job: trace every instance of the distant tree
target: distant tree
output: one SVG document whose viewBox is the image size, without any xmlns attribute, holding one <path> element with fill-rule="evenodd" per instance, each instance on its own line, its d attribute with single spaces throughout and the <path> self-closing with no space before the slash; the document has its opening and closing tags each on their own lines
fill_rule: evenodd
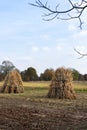
<svg viewBox="0 0 87 130">
<path fill-rule="evenodd" d="M 84 80 L 84 75 L 80 74 L 79 75 L 78 80 L 80 81 L 84 81 L 85 79 Z"/>
<path fill-rule="evenodd" d="M 28 68 L 28 69 L 22 72 L 21 71 L 22 79 L 25 81 L 34 81 L 38 80 L 38 76 L 36 71 L 35 68 L 31 67 Z"/>
<path fill-rule="evenodd" d="M 14 69 L 15 67 L 11 61 L 8 61 L 6 60 L 2 62 L 2 65 L 0 65 L 0 73 L 3 73 L 5 75 L 10 71 Z"/>
<path fill-rule="evenodd" d="M 21 76 L 23 81 L 27 81 L 26 74 L 25 76 L 26 70 L 25 70 L 21 72 Z"/>
<path fill-rule="evenodd" d="M 42 80 L 43 82 L 44 78 L 44 73 L 41 73 L 39 79 L 40 80 Z"/>
<path fill-rule="evenodd" d="M 84 80 L 87 81 L 87 74 L 84 74 Z"/>
<path fill-rule="evenodd" d="M 75 70 L 77 69 L 72 69 L 73 79 L 74 81 L 79 79 L 79 75 L 80 75 L 79 71 Z"/>
<path fill-rule="evenodd" d="M 50 81 L 52 79 L 53 69 L 47 69 L 43 72 L 45 73 L 41 73 L 40 78 L 40 80 Z"/>
</svg>

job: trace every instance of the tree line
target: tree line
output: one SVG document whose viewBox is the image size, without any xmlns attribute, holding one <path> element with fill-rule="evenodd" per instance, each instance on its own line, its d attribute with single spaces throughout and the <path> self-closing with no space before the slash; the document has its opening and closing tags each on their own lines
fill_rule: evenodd
<svg viewBox="0 0 87 130">
<path fill-rule="evenodd" d="M 23 81 L 49 81 L 53 78 L 52 77 L 54 70 L 52 69 L 48 69 L 48 67 L 45 71 L 44 69 L 44 72 L 39 75 L 41 76 L 38 76 L 36 69 L 32 67 L 30 67 L 26 70 L 21 72 L 21 74 Z M 72 72 L 73 76 L 73 80 L 76 81 L 87 81 L 87 74 L 84 74 L 84 75 L 80 73 L 79 72 L 78 70 L 74 69 L 70 69 Z"/>
<path fill-rule="evenodd" d="M 36 69 L 32 67 L 28 67 L 26 70 L 22 71 L 21 72 L 14 66 L 12 62 L 8 61 L 3 61 L 1 65 L 0 66 L 0 81 L 3 81 L 4 80 L 7 73 L 12 70 L 15 69 L 18 71 L 19 71 L 21 75 L 23 81 L 50 81 L 52 78 L 52 74 L 53 76 L 54 69 L 50 69 L 50 68 L 45 69 L 43 73 L 40 74 L 40 76 L 38 76 L 37 71 Z M 87 81 L 87 74 L 84 74 L 84 75 L 80 73 L 79 72 L 78 70 L 71 68 L 70 69 L 72 72 L 73 76 L 73 80 L 76 81 Z"/>
</svg>

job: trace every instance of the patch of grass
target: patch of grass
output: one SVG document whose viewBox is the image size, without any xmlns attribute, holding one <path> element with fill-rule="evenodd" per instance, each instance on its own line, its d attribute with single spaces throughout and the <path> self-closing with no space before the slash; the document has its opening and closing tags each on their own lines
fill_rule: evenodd
<svg viewBox="0 0 87 130">
<path fill-rule="evenodd" d="M 23 82 L 23 86 L 26 87 L 33 87 L 31 88 L 36 87 L 34 88 L 38 87 L 41 88 L 45 87 L 49 87 L 50 83 L 50 81 L 32 81 L 28 82 Z"/>
<path fill-rule="evenodd" d="M 79 81 L 75 82 L 73 82 L 73 86 L 75 91 L 78 92 L 87 92 L 87 82 L 83 81 L 85 82 Z"/>
<path fill-rule="evenodd" d="M 0 94 L 0 97 L 10 97 L 15 98 L 13 97 L 18 98 L 26 98 L 39 99 L 43 99 L 45 96 L 46 98 L 47 92 L 48 94 L 50 82 L 44 81 L 36 81 L 38 82 L 34 81 L 36 82 L 23 82 L 24 89 L 25 89 L 24 93 L 12 94 L 7 94 L 3 93 L 5 94 Z M 81 93 L 87 92 L 87 82 L 73 82 L 73 86 L 75 91 Z M 2 86 L 3 82 L 0 82 L 0 88 Z"/>
<path fill-rule="evenodd" d="M 46 96 L 48 92 L 49 88 L 49 86 L 50 82 L 40 81 L 35 82 L 37 81 L 33 82 L 23 82 L 24 87 L 25 91 L 23 95 L 22 96 L 33 98 L 47 97 Z"/>
</svg>

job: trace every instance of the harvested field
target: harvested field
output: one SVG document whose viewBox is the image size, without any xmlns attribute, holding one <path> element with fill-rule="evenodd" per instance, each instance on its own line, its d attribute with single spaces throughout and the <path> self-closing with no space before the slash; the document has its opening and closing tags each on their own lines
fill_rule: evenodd
<svg viewBox="0 0 87 130">
<path fill-rule="evenodd" d="M 64 99 L 65 100 L 59 99 L 50 99 L 45 97 L 49 89 L 47 84 L 50 84 L 46 82 L 39 83 L 41 82 L 39 82 L 37 83 L 35 88 L 35 82 L 28 83 L 30 84 L 25 83 L 23 84 L 26 84 L 25 89 L 25 93 L 19 94 L 0 94 L 0 130 L 87 130 L 87 95 L 86 86 L 85 89 L 83 91 L 79 91 L 81 90 L 81 87 L 78 92 L 77 90 L 76 92 L 77 96 L 77 99 L 76 100 L 72 100 Z M 79 83 L 75 83 L 75 84 L 79 86 Z M 76 86 L 75 85 L 75 90 L 76 90 Z M 42 83 L 42 87 L 41 85 Z"/>
</svg>

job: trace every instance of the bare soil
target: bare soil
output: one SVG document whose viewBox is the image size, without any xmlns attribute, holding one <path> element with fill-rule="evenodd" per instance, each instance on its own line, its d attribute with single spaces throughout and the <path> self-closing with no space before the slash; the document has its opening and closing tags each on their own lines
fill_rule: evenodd
<svg viewBox="0 0 87 130">
<path fill-rule="evenodd" d="M 79 97 L 75 100 L 67 100 L 51 99 L 43 98 L 45 97 L 35 99 L 31 99 L 27 97 L 18 97 L 0 96 L 0 130 L 87 130 L 87 93 L 79 93 L 78 96 Z"/>
</svg>

